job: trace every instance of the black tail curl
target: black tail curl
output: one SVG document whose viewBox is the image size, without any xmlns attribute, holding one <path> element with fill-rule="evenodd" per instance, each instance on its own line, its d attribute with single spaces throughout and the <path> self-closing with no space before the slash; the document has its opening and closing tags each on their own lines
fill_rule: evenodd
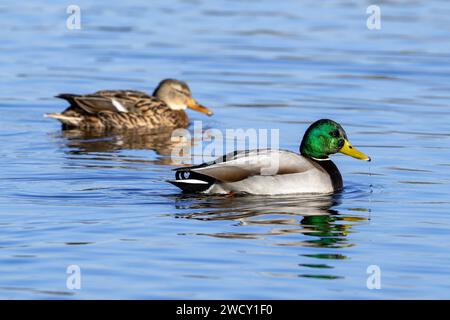
<svg viewBox="0 0 450 320">
<path fill-rule="evenodd" d="M 202 174 L 191 171 L 188 171 L 182 168 L 181 170 L 177 170 L 175 174 L 176 180 L 169 180 L 168 182 L 176 186 L 186 193 L 197 193 L 205 191 L 211 187 L 215 183 L 216 179 Z M 197 183 L 193 182 L 193 180 L 198 180 L 202 182 Z"/>
</svg>

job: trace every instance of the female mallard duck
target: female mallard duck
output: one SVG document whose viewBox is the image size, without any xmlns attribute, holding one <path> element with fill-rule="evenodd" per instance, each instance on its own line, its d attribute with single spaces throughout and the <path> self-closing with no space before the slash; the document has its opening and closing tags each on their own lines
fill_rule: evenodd
<svg viewBox="0 0 450 320">
<path fill-rule="evenodd" d="M 369 157 L 359 151 L 350 144 L 343 128 L 336 122 L 326 119 L 315 121 L 307 130 L 300 145 L 300 154 L 291 151 L 266 149 L 262 150 L 256 150 L 236 151 L 219 158 L 214 161 L 195 166 L 180 168 L 176 169 L 176 180 L 168 181 L 186 192 L 219 193 L 242 193 L 271 195 L 278 194 L 307 193 L 331 193 L 341 190 L 343 186 L 342 177 L 338 169 L 328 156 L 338 152 L 363 160 L 370 161 Z"/>
<path fill-rule="evenodd" d="M 204 113 L 211 117 L 212 112 L 192 98 L 191 91 L 185 82 L 171 79 L 167 79 L 160 82 L 152 96 L 144 92 L 129 90 L 104 90 L 85 95 L 61 94 L 55 97 L 67 100 L 71 105 L 62 113 L 45 114 L 46 116 L 59 120 L 65 129 L 70 128 L 101 130 L 143 128 L 154 129 L 163 127 L 180 128 L 188 127 L 189 122 L 188 117 L 184 110 L 188 108 Z"/>
</svg>

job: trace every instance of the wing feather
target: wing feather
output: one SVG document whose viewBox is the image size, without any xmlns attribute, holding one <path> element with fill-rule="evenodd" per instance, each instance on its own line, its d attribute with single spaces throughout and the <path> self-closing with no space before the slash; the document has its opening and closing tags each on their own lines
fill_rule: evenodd
<svg viewBox="0 0 450 320">
<path fill-rule="evenodd" d="M 92 96 L 86 95 L 85 96 L 75 97 L 73 98 L 77 105 L 84 110 L 89 113 L 94 114 L 104 111 L 117 112 L 134 112 L 134 102 L 122 99 L 116 98 L 105 97 L 93 95 Z"/>
<path fill-rule="evenodd" d="M 213 162 L 204 164 L 196 167 L 184 168 L 185 171 L 191 171 L 203 174 L 224 182 L 236 182 L 247 178 L 251 176 L 266 175 L 275 175 L 295 173 L 302 173 L 315 167 L 309 160 L 298 154 L 290 151 L 282 150 L 275 150 L 265 149 L 263 150 L 253 150 L 234 153 L 220 158 Z"/>
</svg>

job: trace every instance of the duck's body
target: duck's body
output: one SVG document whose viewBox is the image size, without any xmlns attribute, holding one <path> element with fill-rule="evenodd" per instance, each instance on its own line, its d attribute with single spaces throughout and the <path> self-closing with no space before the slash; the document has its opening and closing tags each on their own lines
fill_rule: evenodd
<svg viewBox="0 0 450 320">
<path fill-rule="evenodd" d="M 164 101 L 140 91 L 124 90 L 103 90 L 93 94 L 83 95 L 61 94 L 56 97 L 67 100 L 71 104 L 65 111 L 60 114 L 50 114 L 47 116 L 60 120 L 63 124 L 65 128 L 76 128 L 89 130 L 130 129 L 144 127 L 148 129 L 156 129 L 162 127 L 166 127 L 183 128 L 188 126 L 189 122 L 188 116 L 184 110 L 172 110 Z"/>
<path fill-rule="evenodd" d="M 128 90 L 104 90 L 85 95 L 63 94 L 56 96 L 69 102 L 70 106 L 62 113 L 47 114 L 47 117 L 55 118 L 62 123 L 64 128 L 73 128 L 93 130 L 130 129 L 139 128 L 154 129 L 163 128 L 183 128 L 188 126 L 189 122 L 188 116 L 184 110 L 188 107 L 211 115 L 210 111 L 196 102 L 191 96 L 190 90 L 184 82 L 169 79 L 161 82 L 152 96 L 142 91 Z"/>
<path fill-rule="evenodd" d="M 305 193 L 332 193 L 342 189 L 343 183 L 339 170 L 331 160 L 320 161 L 311 159 L 291 151 L 266 149 L 262 150 L 240 151 L 229 154 L 214 161 L 197 166 L 180 168 L 176 172 L 176 181 L 169 181 L 187 192 L 198 192 L 218 194 L 229 193 L 244 193 L 266 195 Z"/>
<path fill-rule="evenodd" d="M 344 131 L 341 126 L 332 120 L 322 119 L 312 124 L 305 133 L 300 148 L 300 153 L 283 150 L 273 150 L 269 149 L 257 150 L 237 151 L 219 158 L 214 161 L 195 166 L 176 169 L 176 180 L 168 181 L 186 192 L 217 193 L 244 193 L 264 195 L 269 195 L 303 193 L 318 193 L 322 194 L 337 192 L 343 188 L 342 176 L 334 163 L 329 159 L 328 155 L 338 152 L 346 154 L 359 159 L 371 161 L 368 157 L 351 146 Z"/>
</svg>

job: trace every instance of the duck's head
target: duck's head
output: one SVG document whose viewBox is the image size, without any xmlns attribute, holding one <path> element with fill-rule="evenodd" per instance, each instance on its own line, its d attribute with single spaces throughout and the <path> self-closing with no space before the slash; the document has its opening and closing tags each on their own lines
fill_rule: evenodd
<svg viewBox="0 0 450 320">
<path fill-rule="evenodd" d="M 209 116 L 210 116 L 214 113 L 212 111 L 198 103 L 192 96 L 190 89 L 185 82 L 173 79 L 166 79 L 161 81 L 152 95 L 164 101 L 172 110 L 184 110 L 188 108 L 201 112 Z"/>
<path fill-rule="evenodd" d="M 351 145 L 344 130 L 341 125 L 332 120 L 326 119 L 322 119 L 312 123 L 305 133 L 300 146 L 300 153 L 304 156 L 319 160 L 326 160 L 330 154 L 334 154 L 339 152 L 361 160 L 370 161 L 371 159 Z"/>
</svg>

